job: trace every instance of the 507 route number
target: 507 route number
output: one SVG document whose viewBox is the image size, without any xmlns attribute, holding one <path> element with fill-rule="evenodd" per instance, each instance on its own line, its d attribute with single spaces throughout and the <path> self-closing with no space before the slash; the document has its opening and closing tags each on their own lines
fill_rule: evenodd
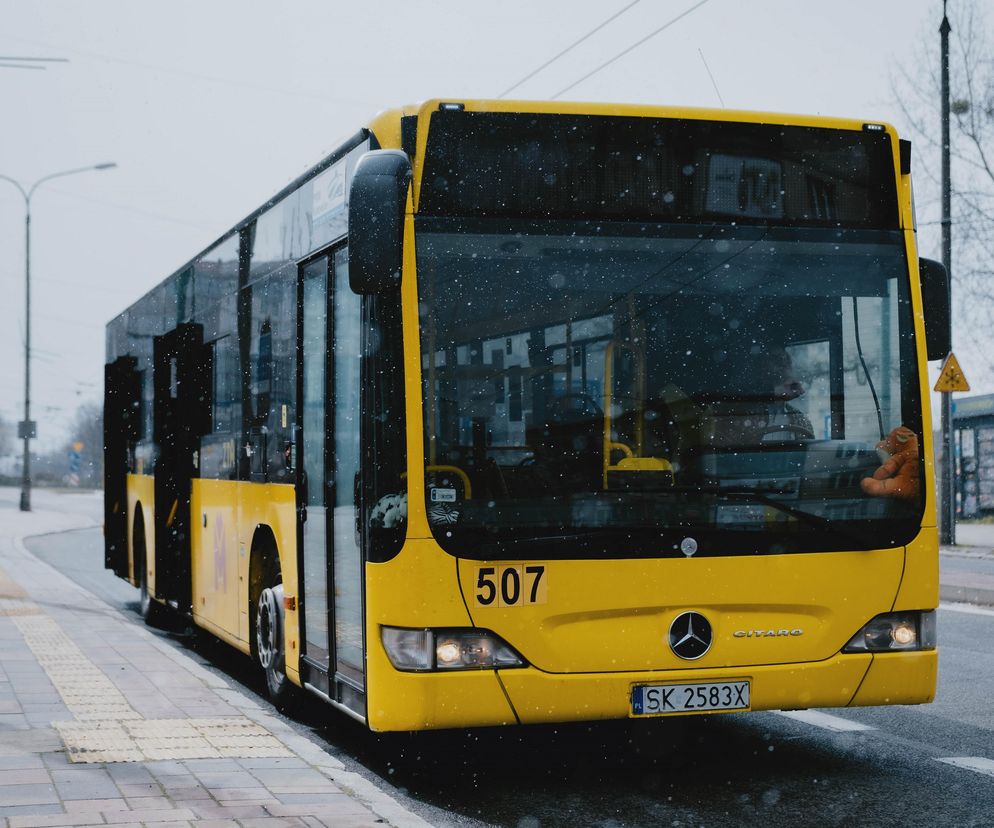
<svg viewBox="0 0 994 828">
<path fill-rule="evenodd" d="M 544 564 L 527 564 L 500 566 L 485 566 L 478 569 L 474 589 L 475 605 L 482 607 L 510 607 L 543 604 L 547 603 L 547 582 Z"/>
</svg>

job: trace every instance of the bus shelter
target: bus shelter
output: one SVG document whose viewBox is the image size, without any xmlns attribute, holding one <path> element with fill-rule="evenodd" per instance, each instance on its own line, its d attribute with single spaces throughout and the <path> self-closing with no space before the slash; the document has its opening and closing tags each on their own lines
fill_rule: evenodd
<svg viewBox="0 0 994 828">
<path fill-rule="evenodd" d="M 957 399 L 953 401 L 953 416 L 957 512 L 961 518 L 971 518 L 994 514 L 994 393 Z"/>
</svg>

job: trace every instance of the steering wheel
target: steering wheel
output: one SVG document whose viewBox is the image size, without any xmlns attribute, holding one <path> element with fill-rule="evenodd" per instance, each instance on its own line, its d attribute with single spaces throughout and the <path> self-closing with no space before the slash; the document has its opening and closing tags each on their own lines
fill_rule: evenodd
<svg viewBox="0 0 994 828">
<path fill-rule="evenodd" d="M 761 441 L 767 436 L 771 434 L 782 434 L 785 432 L 790 432 L 796 435 L 800 439 L 815 439 L 815 433 L 810 429 L 803 425 L 795 423 L 788 423 L 788 424 L 773 426 L 765 429 L 760 436 L 759 440 Z"/>
</svg>

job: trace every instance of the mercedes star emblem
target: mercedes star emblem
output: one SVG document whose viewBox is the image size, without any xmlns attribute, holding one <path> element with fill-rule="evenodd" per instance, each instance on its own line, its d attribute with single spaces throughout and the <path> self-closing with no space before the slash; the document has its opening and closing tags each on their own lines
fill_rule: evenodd
<svg viewBox="0 0 994 828">
<path fill-rule="evenodd" d="M 695 660 L 700 658 L 708 652 L 712 643 L 712 629 L 710 623 L 702 614 L 695 612 L 683 612 L 673 620 L 669 630 L 669 639 L 670 647 L 677 656 L 686 660 Z"/>
</svg>

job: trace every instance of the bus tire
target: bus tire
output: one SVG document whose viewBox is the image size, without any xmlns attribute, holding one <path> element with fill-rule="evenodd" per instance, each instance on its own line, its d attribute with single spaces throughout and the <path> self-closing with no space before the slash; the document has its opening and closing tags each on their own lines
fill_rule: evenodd
<svg viewBox="0 0 994 828">
<path fill-rule="evenodd" d="M 255 647 L 257 659 L 263 671 L 270 699 L 278 709 L 283 709 L 291 698 L 294 687 L 287 677 L 285 669 L 284 594 L 280 571 L 270 571 L 266 576 L 256 604 L 255 621 Z"/>
<path fill-rule="evenodd" d="M 139 508 L 136 513 L 134 523 L 132 548 L 134 552 L 134 559 L 139 591 L 139 613 L 148 626 L 159 626 L 164 619 L 165 610 L 150 594 L 148 586 L 147 552 L 146 547 L 143 511 Z"/>
</svg>

